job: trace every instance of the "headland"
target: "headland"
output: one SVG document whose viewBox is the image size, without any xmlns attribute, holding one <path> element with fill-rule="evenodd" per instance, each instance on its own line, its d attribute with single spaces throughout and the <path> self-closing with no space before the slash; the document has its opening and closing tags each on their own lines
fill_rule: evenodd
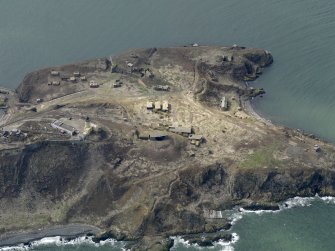
<svg viewBox="0 0 335 251">
<path fill-rule="evenodd" d="M 231 227 L 223 212 L 234 207 L 243 207 L 247 209 L 278 209 L 278 203 L 294 196 L 335 195 L 334 164 L 335 150 L 334 146 L 302 131 L 274 125 L 251 111 L 249 99 L 265 93 L 264 89 L 247 86 L 244 82 L 256 80 L 273 61 L 272 55 L 265 50 L 235 46 L 185 46 L 187 47 L 136 49 L 115 56 L 90 60 L 69 65 L 48 68 L 29 73 L 15 92 L 1 91 L 1 101 L 5 112 L 0 122 L 0 205 L 1 211 L 0 232 L 4 233 L 70 224 L 87 224 L 98 227 L 102 231 L 95 233 L 96 241 L 110 237 L 119 240 L 133 240 L 132 250 L 166 250 L 172 245 L 169 236 L 186 235 L 196 243 L 194 234 L 214 232 Z M 229 240 L 229 235 L 221 238 Z"/>
</svg>

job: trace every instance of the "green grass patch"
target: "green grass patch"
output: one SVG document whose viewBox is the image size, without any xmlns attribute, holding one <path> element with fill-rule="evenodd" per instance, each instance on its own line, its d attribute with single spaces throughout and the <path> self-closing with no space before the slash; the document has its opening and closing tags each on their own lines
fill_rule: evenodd
<svg viewBox="0 0 335 251">
<path fill-rule="evenodd" d="M 281 166 L 282 162 L 279 160 L 275 159 L 273 155 L 277 148 L 274 146 L 270 146 L 268 147 L 264 147 L 260 149 L 258 149 L 253 153 L 247 156 L 247 157 L 240 165 L 240 167 L 247 168 L 252 168 L 273 167 L 277 167 Z"/>
</svg>

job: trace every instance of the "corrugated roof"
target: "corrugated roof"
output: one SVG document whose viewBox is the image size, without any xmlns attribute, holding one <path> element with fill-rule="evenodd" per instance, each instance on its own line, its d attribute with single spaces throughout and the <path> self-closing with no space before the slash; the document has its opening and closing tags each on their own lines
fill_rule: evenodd
<svg viewBox="0 0 335 251">
<path fill-rule="evenodd" d="M 175 127 L 173 128 L 174 127 L 170 128 L 171 133 L 172 132 L 181 133 L 188 133 L 188 134 L 192 133 L 192 128 L 190 127 Z"/>
</svg>

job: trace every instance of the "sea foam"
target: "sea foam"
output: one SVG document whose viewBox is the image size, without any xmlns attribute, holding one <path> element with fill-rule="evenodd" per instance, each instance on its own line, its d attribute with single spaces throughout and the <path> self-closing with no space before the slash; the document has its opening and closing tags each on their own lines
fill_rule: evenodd
<svg viewBox="0 0 335 251">
<path fill-rule="evenodd" d="M 290 209 L 298 207 L 307 207 L 312 205 L 313 201 L 318 200 L 320 200 L 328 204 L 335 204 L 335 197 L 328 197 L 330 196 L 321 197 L 317 194 L 313 197 L 294 197 L 287 200 L 279 204 L 279 210 L 248 210 L 241 208 L 236 208 L 232 210 L 231 211 L 230 215 L 228 218 L 231 222 L 232 225 L 235 225 L 238 221 L 242 219 L 244 215 L 248 214 L 252 214 L 261 215 L 267 213 L 279 213 L 284 210 Z"/>
<path fill-rule="evenodd" d="M 291 198 L 280 204 L 279 205 L 280 210 L 273 211 L 271 210 L 246 210 L 242 208 L 236 208 L 232 210 L 229 218 L 232 225 L 242 219 L 244 215 L 249 214 L 254 214 L 261 215 L 265 213 L 276 213 L 289 209 L 297 207 L 302 207 L 311 206 L 313 202 L 318 199 L 328 204 L 335 204 L 335 197 L 326 196 L 322 197 L 318 195 L 312 197 L 297 197 Z M 31 242 L 30 245 L 19 244 L 19 245 L 7 247 L 0 247 L 0 251 L 23 251 L 30 250 L 35 247 L 46 245 L 54 245 L 58 246 L 86 244 L 91 245 L 97 247 L 105 245 L 109 245 L 113 246 L 120 243 L 113 239 L 108 239 L 104 241 L 97 243 L 93 242 L 92 237 L 83 236 L 70 240 L 66 240 L 65 238 L 58 236 L 54 237 L 47 237 L 40 240 Z M 224 251 L 234 251 L 234 245 L 239 239 L 238 233 L 232 233 L 233 236 L 232 241 L 228 242 L 222 241 L 214 242 L 214 247 L 219 247 Z M 191 245 L 188 241 L 184 240 L 181 236 L 175 236 L 171 237 L 174 241 L 174 246 L 173 251 L 177 247 L 181 246 L 188 247 L 193 247 L 199 249 L 203 249 L 197 245 Z"/>
<path fill-rule="evenodd" d="M 90 245 L 96 247 L 107 245 L 113 246 L 117 244 L 120 244 L 120 248 L 122 248 L 122 250 L 126 250 L 122 247 L 121 243 L 113 239 L 109 239 L 102 241 L 98 243 L 93 242 L 93 237 L 82 236 L 71 240 L 67 240 L 64 238 L 60 236 L 55 236 L 57 237 L 46 237 L 39 240 L 30 242 L 30 244 L 28 245 L 21 244 L 14 246 L 0 247 L 0 251 L 21 251 L 30 250 L 37 247 L 42 246 L 46 246 L 53 245 L 57 246 L 76 245 L 80 245 L 85 244 Z"/>
<path fill-rule="evenodd" d="M 206 249 L 211 249 L 218 248 L 222 251 L 234 251 L 234 246 L 233 246 L 239 239 L 239 237 L 237 233 L 232 233 L 232 240 L 228 242 L 223 240 L 220 240 L 216 242 L 212 242 L 214 246 L 210 247 L 206 247 Z M 205 247 L 201 247 L 197 244 L 190 244 L 189 241 L 183 239 L 182 236 L 173 236 L 175 237 L 171 237 L 174 241 L 174 245 L 172 249 L 173 250 L 177 250 L 175 249 L 182 246 L 183 247 L 189 248 L 191 247 L 196 249 L 203 250 L 204 248 Z"/>
</svg>

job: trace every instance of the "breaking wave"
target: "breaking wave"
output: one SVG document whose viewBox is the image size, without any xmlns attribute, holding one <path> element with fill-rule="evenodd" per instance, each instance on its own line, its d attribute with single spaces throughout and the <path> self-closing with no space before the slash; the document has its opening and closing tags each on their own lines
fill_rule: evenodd
<svg viewBox="0 0 335 251">
<path fill-rule="evenodd" d="M 57 246 L 76 245 L 80 245 L 84 244 L 93 246 L 94 247 L 98 247 L 106 245 L 114 246 L 123 250 L 126 250 L 123 244 L 113 239 L 108 239 L 104 241 L 97 243 L 93 242 L 93 237 L 84 236 L 69 240 L 68 239 L 58 236 L 56 237 L 47 237 L 40 240 L 30 242 L 30 244 L 26 245 L 22 244 L 14 246 L 0 247 L 0 251 L 27 251 L 40 246 L 44 246 L 53 245 Z M 335 197 L 321 197 L 317 195 L 313 197 L 297 197 L 291 198 L 282 203 L 279 204 L 279 210 L 274 211 L 270 210 L 246 210 L 242 208 L 237 208 L 230 211 L 229 219 L 233 226 L 237 222 L 242 219 L 244 215 L 249 214 L 254 214 L 261 215 L 267 213 L 276 213 L 293 208 L 300 207 L 307 207 L 312 205 L 314 201 L 319 200 L 325 203 L 330 204 L 335 204 Z M 228 242 L 221 240 L 212 244 L 214 244 L 214 248 L 218 248 L 223 251 L 234 251 L 234 244 L 239 241 L 239 237 L 237 233 L 232 233 L 232 241 Z M 180 236 L 174 236 L 176 237 L 171 237 L 174 241 L 174 246 L 171 250 L 176 250 L 180 247 L 193 248 L 201 250 L 204 249 L 196 244 L 191 244 Z"/>
<path fill-rule="evenodd" d="M 335 197 L 320 197 L 317 193 L 316 196 L 312 197 L 297 197 L 291 198 L 279 204 L 279 210 L 246 210 L 242 208 L 235 208 L 235 209 L 231 211 L 229 219 L 230 220 L 232 225 L 236 224 L 238 221 L 242 219 L 244 215 L 249 214 L 254 214 L 261 215 L 267 213 L 279 213 L 284 210 L 288 210 L 292 208 L 301 207 L 308 207 L 312 205 L 314 201 L 318 200 L 328 204 L 335 204 Z M 237 242 L 239 238 L 237 238 L 236 241 Z"/>
<path fill-rule="evenodd" d="M 214 247 L 206 247 L 207 249 L 218 248 L 222 251 L 234 251 L 234 245 L 239 239 L 239 237 L 237 233 L 232 233 L 232 240 L 228 242 L 226 241 L 220 240 L 216 242 L 213 242 Z M 184 240 L 181 236 L 174 236 L 176 237 L 171 237 L 174 241 L 174 245 L 172 249 L 170 250 L 177 250 L 177 248 L 182 247 L 199 249 L 200 250 L 204 249 L 204 247 L 201 247 L 197 244 L 190 244 L 189 241 Z"/>
<path fill-rule="evenodd" d="M 80 245 L 84 244 L 91 245 L 95 247 L 98 247 L 106 245 L 115 246 L 117 243 L 118 245 L 116 246 L 122 248 L 122 250 L 127 250 L 122 247 L 122 246 L 121 242 L 119 242 L 113 239 L 108 239 L 104 241 L 101 241 L 98 243 L 93 242 L 93 237 L 84 236 L 76 238 L 71 240 L 67 240 L 64 238 L 60 236 L 55 236 L 57 237 L 46 237 L 39 240 L 30 242 L 29 245 L 20 244 L 15 246 L 0 247 L 0 251 L 23 251 L 30 250 L 37 247 L 43 246 L 47 246 L 52 245 L 59 246 L 76 245 Z"/>
<path fill-rule="evenodd" d="M 280 213 L 281 211 L 293 208 L 300 207 L 306 207 L 311 206 L 314 201 L 319 200 L 320 200 L 328 204 L 333 203 L 331 204 L 335 204 L 335 197 L 320 197 L 320 196 L 316 194 L 316 196 L 312 197 L 294 197 L 287 200 L 279 204 L 279 210 L 248 210 L 241 208 L 237 208 L 233 210 L 229 218 L 231 221 L 232 225 L 236 224 L 236 222 L 242 219 L 243 215 L 250 214 L 254 214 L 261 215 L 265 213 Z"/>
</svg>

